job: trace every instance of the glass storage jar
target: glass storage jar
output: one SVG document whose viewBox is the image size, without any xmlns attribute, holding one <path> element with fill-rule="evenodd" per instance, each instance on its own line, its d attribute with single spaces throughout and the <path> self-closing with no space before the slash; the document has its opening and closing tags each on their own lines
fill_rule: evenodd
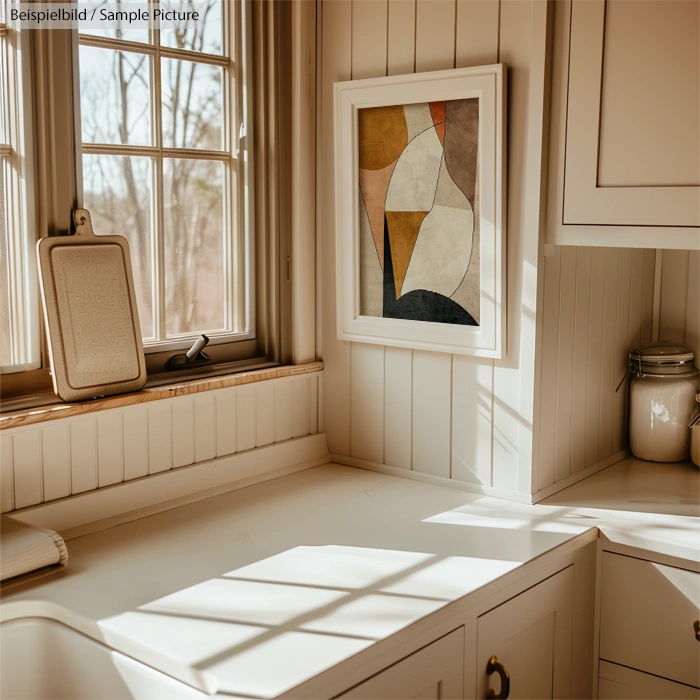
<svg viewBox="0 0 700 700">
<path fill-rule="evenodd" d="M 694 364 L 694 352 L 685 345 L 667 341 L 661 341 L 630 352 L 630 370 L 633 375 L 630 387 L 629 414 L 630 449 L 635 456 L 643 460 L 659 462 L 676 462 L 689 459 L 691 432 L 688 425 L 695 407 L 695 396 L 698 390 L 698 370 Z"/>
</svg>

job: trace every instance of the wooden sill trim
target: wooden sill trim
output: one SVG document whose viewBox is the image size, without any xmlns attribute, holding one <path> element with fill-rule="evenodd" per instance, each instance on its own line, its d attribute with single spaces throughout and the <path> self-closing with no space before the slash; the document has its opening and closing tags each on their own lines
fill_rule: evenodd
<svg viewBox="0 0 700 700">
<path fill-rule="evenodd" d="M 315 372 L 323 370 L 323 361 L 299 365 L 292 365 L 239 373 L 201 380 L 194 380 L 173 385 L 148 388 L 137 392 L 107 397 L 79 403 L 65 403 L 29 409 L 10 414 L 0 416 L 0 430 L 23 426 L 110 409 L 131 405 L 252 383 Z"/>
</svg>

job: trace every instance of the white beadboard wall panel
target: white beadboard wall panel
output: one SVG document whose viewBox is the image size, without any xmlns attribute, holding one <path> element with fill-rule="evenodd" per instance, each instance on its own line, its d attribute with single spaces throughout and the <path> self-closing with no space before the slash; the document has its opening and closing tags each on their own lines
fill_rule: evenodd
<svg viewBox="0 0 700 700">
<path fill-rule="evenodd" d="M 172 466 L 175 468 L 193 464 L 195 460 L 195 399 L 191 396 L 185 396 L 171 400 L 172 442 Z"/>
<path fill-rule="evenodd" d="M 687 304 L 689 251 L 683 250 L 664 250 L 662 254 L 661 293 L 661 304 L 659 312 L 659 339 L 676 341 L 681 343 L 685 343 L 685 335 Z"/>
<path fill-rule="evenodd" d="M 385 346 L 360 343 L 353 343 L 351 371 L 353 379 L 351 387 L 351 457 L 358 458 L 380 463 L 384 462 L 384 388 Z"/>
<path fill-rule="evenodd" d="M 237 393 L 226 389 L 216 392 L 216 452 L 217 456 L 221 456 L 237 452 Z"/>
<path fill-rule="evenodd" d="M 98 485 L 97 434 L 97 418 L 91 417 L 85 419 L 77 420 L 70 422 L 71 442 L 71 495 L 96 489 Z M 15 441 L 20 433 L 15 434 Z M 15 508 L 22 507 L 16 503 Z"/>
<path fill-rule="evenodd" d="M 195 462 L 199 463 L 215 458 L 217 451 L 217 430 L 216 407 L 216 395 L 212 392 L 205 392 L 194 396 L 194 432 Z"/>
<path fill-rule="evenodd" d="M 448 354 L 417 350 L 413 354 L 413 400 L 412 423 L 412 470 L 447 478 L 451 477 L 451 392 L 452 356 Z"/>
<path fill-rule="evenodd" d="M 123 438 L 124 472 L 124 480 L 130 480 L 146 476 L 149 472 L 149 436 L 148 413 L 147 407 L 142 405 L 136 405 L 124 410 L 122 416 Z"/>
<path fill-rule="evenodd" d="M 47 424 L 41 431 L 43 461 L 42 465 L 44 489 L 43 500 L 53 500 L 69 496 L 71 492 L 71 457 L 70 426 L 63 422 L 56 425 Z"/>
<path fill-rule="evenodd" d="M 688 282 L 686 312 L 685 337 L 685 344 L 691 347 L 694 351 L 696 358 L 696 364 L 700 366 L 700 251 L 690 251 L 688 265 Z"/>
<path fill-rule="evenodd" d="M 412 466 L 411 451 L 412 407 L 412 367 L 413 351 L 405 348 L 386 347 L 384 361 L 384 438 L 384 462 L 389 465 L 410 470 Z"/>
<path fill-rule="evenodd" d="M 256 387 L 256 447 L 268 445 L 273 443 L 275 439 L 275 426 L 274 422 L 275 402 L 275 388 L 272 384 L 261 385 Z"/>
<path fill-rule="evenodd" d="M 118 410 L 102 411 L 97 418 L 97 442 L 98 464 L 98 487 L 108 486 L 123 481 L 123 450 L 122 413 Z"/>
<path fill-rule="evenodd" d="M 608 248 L 563 247 L 555 246 L 552 255 L 544 257 L 544 294 L 542 312 L 542 346 L 539 355 L 541 382 L 538 426 L 540 471 L 539 489 L 551 491 L 557 483 L 568 485 L 572 476 L 584 470 L 586 476 L 594 469 L 609 465 L 616 455 L 623 455 L 627 444 L 626 413 L 626 390 L 614 391 L 627 370 L 629 350 L 648 340 L 644 333 L 650 332 L 653 297 L 654 251 Z"/>
<path fill-rule="evenodd" d="M 244 451 L 252 449 L 256 446 L 257 413 L 256 406 L 256 391 L 254 385 L 245 385 L 238 388 L 237 395 L 237 443 L 238 451 Z"/>
<path fill-rule="evenodd" d="M 320 266 L 321 350 L 324 361 L 324 417 L 329 449 L 337 460 L 421 471 L 463 481 L 477 491 L 499 487 L 501 492 L 530 494 L 534 380 L 541 165 L 545 92 L 545 48 L 546 4 L 522 0 L 323 0 L 320 4 L 322 46 L 319 55 L 318 241 Z M 385 347 L 383 365 L 364 356 L 365 350 L 337 339 L 335 296 L 335 235 L 332 83 L 344 80 L 495 63 L 500 60 L 508 64 L 509 101 L 508 150 L 509 171 L 508 196 L 508 357 L 500 361 L 436 354 L 435 368 L 429 368 L 425 353 Z M 364 410 L 383 409 L 383 421 Z M 371 35 L 372 47 L 363 43 Z M 363 450 L 372 456 L 358 457 Z"/>
<path fill-rule="evenodd" d="M 12 442 L 12 436 L 8 434 L 0 434 L 0 512 L 4 513 L 13 510 L 14 506 L 14 490 L 13 467 Z"/>
<path fill-rule="evenodd" d="M 43 499 L 42 472 L 42 444 L 39 436 L 26 433 L 13 436 L 14 494 L 15 508 L 20 508 L 41 503 Z"/>
<path fill-rule="evenodd" d="M 0 431 L 0 492 L 2 513 L 95 490 L 107 486 L 183 467 L 187 467 L 255 448 L 257 440 L 270 440 L 264 444 L 280 443 L 318 433 L 319 422 L 320 373 L 312 373 L 205 392 L 99 412 L 88 417 L 73 417 Z"/>
<path fill-rule="evenodd" d="M 293 405 L 292 394 L 292 382 L 290 380 L 281 382 L 275 385 L 275 397 L 274 395 L 275 407 L 274 421 L 275 429 L 275 442 L 292 439 L 292 409 Z"/>
<path fill-rule="evenodd" d="M 172 455 L 173 439 L 172 398 L 151 403 L 148 407 L 149 422 L 149 473 L 153 474 L 169 470 L 173 465 Z"/>
<path fill-rule="evenodd" d="M 655 288 L 655 280 L 656 250 L 646 249 L 644 253 L 642 316 L 641 341 L 640 346 L 650 343 L 652 339 L 653 315 Z"/>
</svg>

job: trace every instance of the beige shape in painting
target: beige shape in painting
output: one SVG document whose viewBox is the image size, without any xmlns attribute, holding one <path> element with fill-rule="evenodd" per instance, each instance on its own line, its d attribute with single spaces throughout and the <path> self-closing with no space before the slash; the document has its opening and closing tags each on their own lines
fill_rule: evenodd
<svg viewBox="0 0 700 700">
<path fill-rule="evenodd" d="M 471 209 L 437 206 L 436 204 L 425 218 L 417 239 L 401 291 L 402 295 L 415 290 L 427 290 L 451 297 L 460 285 L 467 271 L 470 262 L 473 228 L 473 213 Z"/>
<path fill-rule="evenodd" d="M 455 183 L 449 172 L 445 159 L 443 158 L 441 165 L 434 201 L 435 205 L 460 209 L 472 209 L 468 199 Z"/>
<path fill-rule="evenodd" d="M 404 105 L 404 111 L 408 133 L 408 140 L 409 142 L 422 132 L 434 126 L 430 109 L 428 103 L 421 103 L 417 104 Z"/>
<path fill-rule="evenodd" d="M 433 205 L 442 159 L 443 149 L 433 126 L 421 133 L 407 145 L 397 162 L 389 184 L 385 207 L 386 211 L 429 211 Z"/>
<path fill-rule="evenodd" d="M 383 276 L 367 211 L 360 194 L 360 314 L 366 316 L 382 317 L 383 313 Z"/>
<path fill-rule="evenodd" d="M 381 170 L 370 170 L 360 169 L 359 175 L 360 187 L 375 244 L 378 258 L 382 270 L 384 262 L 384 208 L 387 192 L 395 163 L 393 162 Z"/>
</svg>

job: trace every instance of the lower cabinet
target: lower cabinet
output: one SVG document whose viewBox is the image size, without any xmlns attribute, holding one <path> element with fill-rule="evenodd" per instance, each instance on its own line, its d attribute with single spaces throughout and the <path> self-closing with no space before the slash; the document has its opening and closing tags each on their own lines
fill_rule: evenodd
<svg viewBox="0 0 700 700">
<path fill-rule="evenodd" d="M 405 700 L 409 699 L 432 700 L 452 700 L 464 698 L 464 626 L 456 630 L 421 649 L 339 696 L 345 700 Z"/>
<path fill-rule="evenodd" d="M 479 617 L 477 636 L 477 698 L 487 698 L 490 690 L 495 692 L 494 698 L 571 698 L 572 645 L 574 578 L 573 565 L 563 570 Z"/>
<path fill-rule="evenodd" d="M 698 700 L 700 692 L 695 688 L 652 675 L 607 662 L 601 661 L 599 668 L 599 677 L 598 696 L 599 700 Z"/>
</svg>

